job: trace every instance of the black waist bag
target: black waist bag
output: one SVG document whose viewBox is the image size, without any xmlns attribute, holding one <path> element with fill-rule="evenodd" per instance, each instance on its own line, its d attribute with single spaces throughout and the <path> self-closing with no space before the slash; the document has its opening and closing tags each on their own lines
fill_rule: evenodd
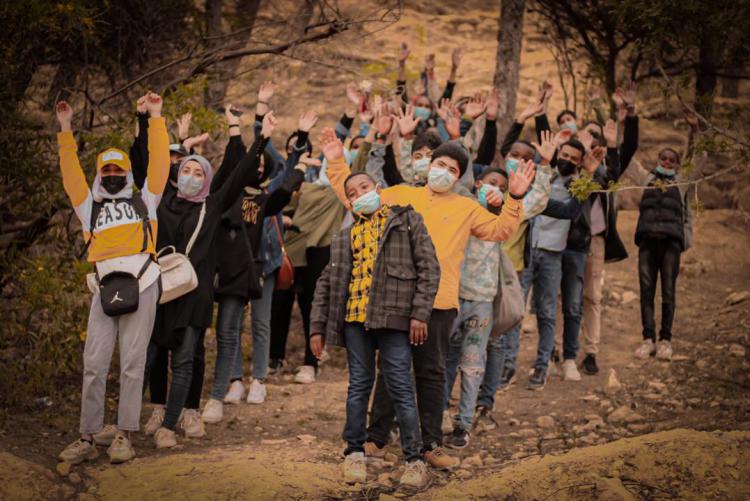
<svg viewBox="0 0 750 501">
<path fill-rule="evenodd" d="M 138 308 L 139 304 L 139 280 L 151 263 L 151 259 L 147 259 L 140 271 L 137 277 L 128 272 L 118 271 L 111 272 L 98 280 L 100 297 L 102 308 L 105 314 L 111 317 L 115 317 L 135 312 Z"/>
</svg>

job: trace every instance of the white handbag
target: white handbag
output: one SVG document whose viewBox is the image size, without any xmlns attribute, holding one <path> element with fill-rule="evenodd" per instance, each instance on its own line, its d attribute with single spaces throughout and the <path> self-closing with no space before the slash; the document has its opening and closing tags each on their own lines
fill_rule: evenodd
<svg viewBox="0 0 750 501">
<path fill-rule="evenodd" d="M 206 206 L 204 201 L 200 213 L 197 225 L 186 247 L 185 254 L 177 253 L 174 246 L 168 246 L 160 249 L 157 255 L 157 260 L 161 270 L 161 295 L 159 300 L 159 304 L 163 304 L 171 301 L 188 293 L 197 288 L 198 284 L 198 278 L 194 268 L 189 259 L 189 254 L 193 246 L 204 221 Z M 171 249 L 172 253 L 161 255 L 166 249 Z"/>
</svg>

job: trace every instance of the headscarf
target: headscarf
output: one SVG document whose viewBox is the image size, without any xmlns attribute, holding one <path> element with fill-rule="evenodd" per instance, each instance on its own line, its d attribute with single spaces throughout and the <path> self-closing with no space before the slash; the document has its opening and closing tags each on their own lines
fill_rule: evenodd
<svg viewBox="0 0 750 501">
<path fill-rule="evenodd" d="M 96 163 L 97 173 L 91 189 L 93 198 L 95 202 L 99 203 L 106 199 L 123 199 L 132 198 L 134 182 L 130 160 L 127 154 L 123 151 L 116 148 L 108 148 L 100 153 L 97 157 Z M 101 169 L 108 164 L 112 164 L 116 165 L 126 172 L 126 186 L 116 194 L 111 194 L 101 186 Z"/>
<path fill-rule="evenodd" d="M 190 155 L 181 160 L 178 172 L 178 176 L 187 162 L 194 161 L 200 165 L 204 173 L 204 182 L 200 191 L 196 194 L 190 197 L 184 196 L 178 189 L 177 197 L 190 201 L 190 202 L 201 203 L 208 197 L 210 191 L 211 183 L 213 176 L 213 170 L 208 160 L 204 157 L 200 155 Z"/>
</svg>

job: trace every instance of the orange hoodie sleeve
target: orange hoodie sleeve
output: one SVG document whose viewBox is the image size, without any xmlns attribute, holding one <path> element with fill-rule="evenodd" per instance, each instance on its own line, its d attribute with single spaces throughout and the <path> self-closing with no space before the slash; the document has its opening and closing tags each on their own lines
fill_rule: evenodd
<svg viewBox="0 0 750 501">
<path fill-rule="evenodd" d="M 344 186 L 344 182 L 351 172 L 345 161 L 343 156 L 334 160 L 329 160 L 326 174 L 336 195 L 343 205 L 349 210 L 351 209 L 351 205 L 346 196 Z"/>
<path fill-rule="evenodd" d="M 149 191 L 153 194 L 158 196 L 163 193 L 169 174 L 170 161 L 169 148 L 169 139 L 166 127 L 165 119 L 162 117 L 151 117 L 149 121 L 148 146 L 149 156 L 148 173 L 147 182 Z"/>
<path fill-rule="evenodd" d="M 58 143 L 59 149 L 60 165 L 64 189 L 69 197 L 74 208 L 75 209 L 79 208 L 90 196 L 90 190 L 85 176 L 82 170 L 77 153 L 77 144 L 73 135 L 72 130 L 58 133 Z"/>
</svg>

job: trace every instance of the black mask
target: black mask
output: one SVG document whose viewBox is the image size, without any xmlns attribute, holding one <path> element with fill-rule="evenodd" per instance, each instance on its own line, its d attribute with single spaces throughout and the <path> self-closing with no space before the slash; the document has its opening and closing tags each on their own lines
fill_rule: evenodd
<svg viewBox="0 0 750 501">
<path fill-rule="evenodd" d="M 557 168 L 560 175 L 564 176 L 568 176 L 572 175 L 575 171 L 577 166 L 568 160 L 557 160 Z"/>
<path fill-rule="evenodd" d="M 109 175 L 101 177 L 101 185 L 108 193 L 113 195 L 118 193 L 126 186 L 127 182 L 127 176 L 115 175 Z"/>
</svg>

